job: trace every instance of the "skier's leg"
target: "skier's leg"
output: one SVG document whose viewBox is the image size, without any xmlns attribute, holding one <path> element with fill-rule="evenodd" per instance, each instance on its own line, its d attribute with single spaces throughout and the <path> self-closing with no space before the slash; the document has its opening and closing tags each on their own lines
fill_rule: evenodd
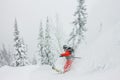
<svg viewBox="0 0 120 80">
<path fill-rule="evenodd" d="M 68 63 L 69 61 L 67 60 L 64 66 L 64 71 L 65 73 L 68 65 Z"/>
<path fill-rule="evenodd" d="M 67 60 L 64 67 L 64 72 L 68 71 L 70 69 L 72 62 L 72 60 Z"/>
<path fill-rule="evenodd" d="M 70 70 L 72 62 L 72 60 L 69 60 L 68 67 L 67 66 L 67 71 Z"/>
</svg>

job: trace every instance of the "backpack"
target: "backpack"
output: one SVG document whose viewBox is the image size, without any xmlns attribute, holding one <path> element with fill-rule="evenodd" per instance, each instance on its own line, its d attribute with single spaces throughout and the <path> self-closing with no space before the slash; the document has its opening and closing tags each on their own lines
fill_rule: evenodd
<svg viewBox="0 0 120 80">
<path fill-rule="evenodd" d="M 73 53 L 74 51 L 75 50 L 71 47 L 68 47 L 67 50 L 71 52 L 69 53 Z"/>
</svg>

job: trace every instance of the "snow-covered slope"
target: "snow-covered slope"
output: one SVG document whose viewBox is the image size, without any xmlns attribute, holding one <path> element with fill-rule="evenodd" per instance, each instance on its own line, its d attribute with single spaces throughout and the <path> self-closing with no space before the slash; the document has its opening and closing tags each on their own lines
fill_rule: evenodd
<svg viewBox="0 0 120 80">
<path fill-rule="evenodd" d="M 80 46 L 76 53 L 76 56 L 80 56 L 83 58 L 79 61 L 80 60 L 76 60 L 76 64 L 77 62 L 75 69 L 80 71 L 84 71 L 85 72 L 89 70 L 90 71 L 102 70 L 112 68 L 120 65 L 119 62 L 120 64 L 120 35 L 119 37 L 120 31 L 120 25 L 118 22 L 118 24 L 110 28 L 103 32 L 99 32 L 101 33 L 99 34 L 94 42 L 94 43 L 87 45 L 87 44 L 83 46 Z M 80 68 L 77 68 L 78 67 Z"/>
<path fill-rule="evenodd" d="M 5 66 L 7 67 L 2 67 L 0 70 L 0 80 L 120 80 L 120 75 L 119 77 L 120 72 L 120 68 L 118 66 L 116 69 L 112 69 L 104 71 L 99 71 L 92 73 L 81 74 L 80 72 L 71 71 L 65 74 L 59 74 L 51 70 L 52 69 L 48 66 L 41 66 L 43 67 L 37 66 L 28 66 L 16 68 L 12 67 Z"/>
</svg>

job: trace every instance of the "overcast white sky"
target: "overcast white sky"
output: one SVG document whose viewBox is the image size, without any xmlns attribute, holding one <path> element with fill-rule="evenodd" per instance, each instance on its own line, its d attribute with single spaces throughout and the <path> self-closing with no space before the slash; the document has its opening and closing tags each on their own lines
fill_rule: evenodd
<svg viewBox="0 0 120 80">
<path fill-rule="evenodd" d="M 46 18 L 48 16 L 53 19 L 55 19 L 56 15 L 59 15 L 60 23 L 62 23 L 61 26 L 65 28 L 62 30 L 66 30 L 66 28 L 70 26 L 72 21 L 72 16 L 74 12 L 74 9 L 76 2 L 75 0 L 0 0 L 0 48 L 2 43 L 7 44 L 5 45 L 10 47 L 10 48 L 14 45 L 11 43 L 13 43 L 14 21 L 15 17 L 17 18 L 18 26 L 21 36 L 24 38 L 26 45 L 27 43 L 30 49 L 29 50 L 30 53 L 35 53 L 36 51 L 37 41 L 39 28 L 40 24 L 40 20 L 42 20 Z M 65 34 L 68 32 L 69 32 L 68 30 Z"/>
<path fill-rule="evenodd" d="M 16 16 L 18 24 L 18 25 L 21 35 L 24 39 L 26 44 L 27 43 L 30 47 L 30 50 L 28 50 L 32 53 L 35 53 L 36 51 L 35 46 L 36 48 L 37 43 L 36 41 L 38 37 L 38 33 L 39 29 L 40 21 L 48 16 L 53 19 L 55 19 L 56 14 L 59 15 L 59 18 L 61 25 L 59 26 L 63 27 L 63 31 L 66 31 L 65 34 L 66 34 L 70 31 L 67 31 L 70 26 L 73 18 L 73 14 L 77 5 L 76 2 L 78 0 L 0 0 L 0 48 L 2 43 L 3 43 L 7 44 L 5 45 L 11 47 L 13 46 L 13 40 L 14 24 L 14 20 Z M 107 27 L 107 28 L 112 25 L 118 23 L 120 20 L 120 15 L 119 17 L 120 11 L 120 7 L 119 5 L 120 1 L 118 0 L 86 0 L 87 9 L 88 15 L 88 21 L 87 26 L 92 33 L 95 34 L 94 32 L 95 32 L 94 30 L 99 28 L 100 23 L 103 23 L 104 28 L 106 25 Z"/>
</svg>

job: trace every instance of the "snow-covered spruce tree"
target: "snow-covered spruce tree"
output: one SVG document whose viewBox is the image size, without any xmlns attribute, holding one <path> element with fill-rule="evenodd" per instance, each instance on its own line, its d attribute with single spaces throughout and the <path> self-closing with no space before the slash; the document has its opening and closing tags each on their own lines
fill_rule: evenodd
<svg viewBox="0 0 120 80">
<path fill-rule="evenodd" d="M 2 66 L 6 65 L 11 66 L 12 60 L 12 56 L 10 52 L 11 51 L 9 51 L 6 49 L 4 44 L 3 43 L 2 49 L 0 51 L 0 66 Z"/>
<path fill-rule="evenodd" d="M 85 0 L 78 0 L 78 4 L 76 12 L 74 14 L 74 18 L 75 18 L 73 22 L 74 26 L 72 31 L 70 35 L 70 37 L 68 41 L 68 45 L 69 43 L 73 48 L 77 48 L 77 47 L 80 43 L 81 41 L 84 37 L 83 33 L 86 31 L 85 25 L 87 20 L 87 17 L 86 8 L 84 4 L 85 2 Z"/>
<path fill-rule="evenodd" d="M 46 24 L 45 35 L 45 40 L 44 38 L 45 42 L 44 46 L 45 44 L 44 48 L 46 59 L 45 60 L 45 64 L 47 64 L 51 66 L 53 65 L 54 61 L 54 54 L 52 53 L 52 49 L 51 44 L 52 46 L 51 42 L 52 44 L 51 40 L 53 39 L 51 39 L 50 30 L 50 26 L 48 18 L 47 17 Z"/>
<path fill-rule="evenodd" d="M 15 42 L 14 46 L 15 50 L 14 57 L 14 61 L 13 65 L 16 66 L 24 66 L 28 64 L 28 58 L 26 53 L 27 49 L 26 51 L 26 46 L 22 38 L 21 39 L 19 33 L 16 19 L 15 18 L 15 22 L 14 29 L 15 27 L 14 38 L 14 42 Z"/>
<path fill-rule="evenodd" d="M 38 50 L 39 48 L 38 53 L 38 63 L 39 61 L 41 65 L 42 63 L 42 65 L 46 63 L 46 53 L 44 51 L 44 36 L 43 25 L 41 21 L 40 26 L 39 34 L 38 41 L 39 41 L 38 46 Z"/>
</svg>

